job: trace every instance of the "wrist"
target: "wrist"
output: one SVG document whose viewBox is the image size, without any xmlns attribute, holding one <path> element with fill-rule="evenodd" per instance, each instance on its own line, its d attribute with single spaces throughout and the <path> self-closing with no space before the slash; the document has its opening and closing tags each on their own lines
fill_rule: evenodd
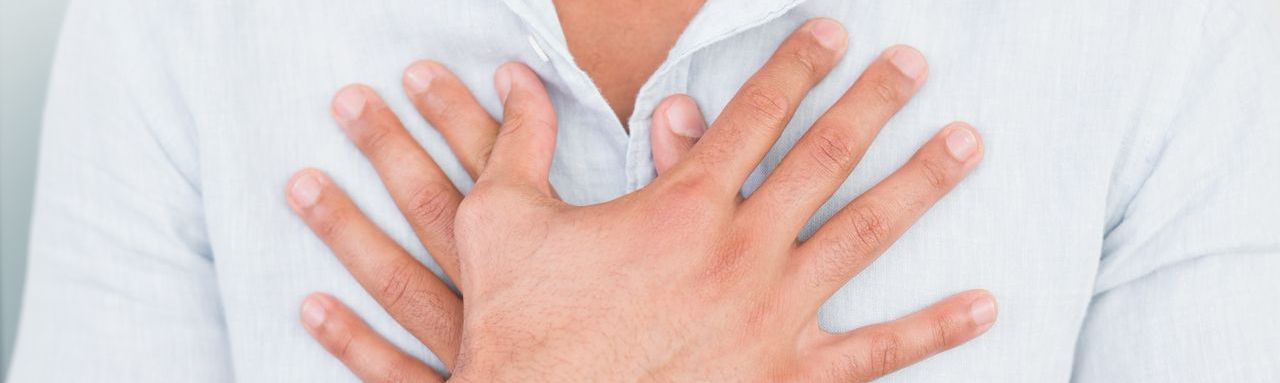
<svg viewBox="0 0 1280 383">
<path fill-rule="evenodd" d="M 522 363 L 469 363 L 457 368 L 449 379 L 449 383 L 505 383 L 528 382 L 573 381 L 577 380 L 555 375 L 560 366 L 545 365 L 541 366 L 532 366 Z"/>
<path fill-rule="evenodd" d="M 519 326 L 483 320 L 485 313 L 472 313 L 475 320 L 464 330 L 466 334 L 454 373 L 457 378 L 450 381 L 465 382 L 611 381 L 637 381 L 643 376 L 644 366 L 637 365 L 637 361 L 651 359 L 628 353 L 618 353 L 615 348 L 620 340 L 597 336 L 584 325 L 573 326 L 564 322 L 541 320 L 536 322 L 535 331 L 512 331 Z"/>
<path fill-rule="evenodd" d="M 620 371 L 615 368 L 626 364 L 613 360 L 600 359 L 601 353 L 583 353 L 578 350 L 556 349 L 528 345 L 528 347 L 515 346 L 498 349 L 481 349 L 466 353 L 459 358 L 459 362 L 450 381 L 464 383 L 547 382 L 610 381 L 621 380 L 636 381 L 637 379 L 625 379 L 627 371 Z"/>
<path fill-rule="evenodd" d="M 494 342 L 490 333 L 472 338 L 471 340 L 488 339 L 488 342 L 475 342 L 469 347 L 465 345 L 460 354 L 450 382 L 471 383 L 488 383 L 558 381 L 570 381 L 551 376 L 564 366 L 554 363 L 539 363 L 548 352 L 509 341 Z"/>
</svg>

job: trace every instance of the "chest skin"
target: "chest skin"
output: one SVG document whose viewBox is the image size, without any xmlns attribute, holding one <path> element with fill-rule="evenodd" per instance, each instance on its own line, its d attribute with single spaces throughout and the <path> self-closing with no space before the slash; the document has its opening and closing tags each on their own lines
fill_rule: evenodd
<svg viewBox="0 0 1280 383">
<path fill-rule="evenodd" d="M 555 0 L 555 7 L 570 51 L 575 61 L 594 81 L 620 121 L 628 121 L 632 114 L 637 94 L 641 87 L 662 63 L 686 26 L 702 5 L 705 0 L 671 0 L 649 1 L 623 0 L 598 1 L 588 0 Z"/>
</svg>

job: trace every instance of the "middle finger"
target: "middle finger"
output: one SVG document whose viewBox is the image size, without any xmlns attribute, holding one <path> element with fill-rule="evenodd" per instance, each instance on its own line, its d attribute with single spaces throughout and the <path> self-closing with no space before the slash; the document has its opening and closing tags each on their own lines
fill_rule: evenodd
<svg viewBox="0 0 1280 383">
<path fill-rule="evenodd" d="M 794 239 L 806 222 L 848 177 L 880 130 L 923 84 L 927 76 L 926 62 L 919 52 L 907 46 L 896 46 L 885 51 L 878 60 L 872 63 L 854 84 L 804 135 L 782 161 L 777 168 L 743 206 L 745 213 L 767 219 L 757 221 L 775 225 L 780 221 L 786 230 L 772 230 L 783 239 Z"/>
<path fill-rule="evenodd" d="M 708 177 L 716 191 L 725 195 L 736 195 L 747 178 L 777 139 L 807 92 L 830 71 L 846 50 L 847 34 L 838 22 L 828 19 L 817 19 L 810 21 L 790 36 L 763 67 L 745 83 L 689 155 L 689 160 L 671 170 L 680 177 Z M 681 170 L 694 170 L 687 174 Z"/>
<path fill-rule="evenodd" d="M 401 124 L 398 118 L 373 90 L 363 85 L 351 85 L 340 90 L 333 100 L 333 114 L 348 136 L 373 165 L 397 205 L 430 254 L 454 283 L 460 285 L 459 263 L 453 233 L 454 217 L 462 196 L 435 162 Z"/>
</svg>

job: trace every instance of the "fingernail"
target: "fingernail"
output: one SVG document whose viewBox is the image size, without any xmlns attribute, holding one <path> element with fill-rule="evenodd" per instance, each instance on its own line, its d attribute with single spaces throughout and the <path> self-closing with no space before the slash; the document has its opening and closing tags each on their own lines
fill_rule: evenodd
<svg viewBox="0 0 1280 383">
<path fill-rule="evenodd" d="M 308 297 L 305 301 L 302 307 L 301 314 L 302 319 L 307 326 L 314 328 L 318 328 L 324 323 L 326 312 L 323 306 L 316 297 Z"/>
<path fill-rule="evenodd" d="M 426 92 L 429 88 L 433 79 L 435 78 L 435 74 L 433 70 L 425 64 L 416 64 L 407 69 L 405 76 L 406 84 L 412 93 L 421 93 Z"/>
<path fill-rule="evenodd" d="M 357 87 L 350 86 L 341 90 L 335 98 L 334 103 L 334 109 L 337 116 L 341 121 L 348 122 L 358 119 L 364 111 L 367 100 L 362 90 Z"/>
<path fill-rule="evenodd" d="M 665 112 L 665 116 L 669 127 L 677 135 L 689 138 L 700 138 L 704 133 L 706 129 L 704 120 L 690 99 L 672 101 L 668 106 Z"/>
<path fill-rule="evenodd" d="M 951 129 L 945 140 L 947 148 L 951 155 L 957 160 L 962 162 L 968 160 L 976 150 L 977 140 L 971 129 L 961 126 L 956 126 Z"/>
<path fill-rule="evenodd" d="M 318 199 L 321 191 L 321 186 L 317 175 L 310 171 L 308 171 L 298 176 L 294 182 L 290 190 L 290 192 L 295 202 L 304 207 L 310 207 L 314 205 Z"/>
<path fill-rule="evenodd" d="M 810 31 L 817 41 L 824 47 L 830 50 L 835 51 L 842 49 L 846 39 L 847 35 L 843 28 L 839 23 L 829 19 L 819 19 L 814 22 L 810 29 Z"/>
<path fill-rule="evenodd" d="M 976 326 L 981 329 L 988 327 L 996 320 L 996 305 L 994 299 L 987 294 L 971 302 L 970 312 L 971 318 Z"/>
<path fill-rule="evenodd" d="M 919 52 L 912 48 L 904 46 L 894 47 L 889 59 L 891 63 L 902 73 L 910 79 L 917 80 L 923 75 L 926 65 L 924 58 Z"/>
<path fill-rule="evenodd" d="M 495 77 L 495 86 L 502 103 L 505 103 L 512 84 L 512 81 L 510 64 L 500 67 Z"/>
</svg>

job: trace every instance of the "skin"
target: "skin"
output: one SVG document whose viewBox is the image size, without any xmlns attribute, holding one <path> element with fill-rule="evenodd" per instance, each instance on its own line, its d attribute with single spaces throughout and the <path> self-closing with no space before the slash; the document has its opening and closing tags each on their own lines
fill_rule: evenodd
<svg viewBox="0 0 1280 383">
<path fill-rule="evenodd" d="M 334 115 L 357 147 L 369 158 L 420 238 L 467 298 L 465 305 L 432 274 L 371 223 L 332 181 L 316 170 L 302 170 L 289 182 L 288 203 L 394 318 L 444 360 L 458 381 L 868 381 L 968 341 L 990 329 L 996 317 L 995 299 L 983 290 L 960 293 L 906 317 L 840 334 L 823 332 L 816 323 L 817 307 L 885 250 L 982 160 L 982 145 L 975 130 L 962 122 L 947 125 L 899 170 L 848 204 L 804 243 L 795 238 L 808 219 L 850 173 L 880 129 L 924 83 L 928 72 L 922 56 L 910 47 L 890 47 L 812 127 L 754 194 L 741 198 L 739 188 L 776 139 L 803 97 L 841 58 L 848 38 L 836 22 L 817 18 L 798 29 L 759 72 L 749 80 L 700 138 L 675 133 L 697 131 L 687 113 L 698 110 L 686 96 L 672 96 L 655 113 L 655 152 L 660 177 L 642 189 L 606 203 L 578 208 L 559 201 L 547 179 L 556 132 L 555 113 L 537 76 L 521 64 L 506 64 L 495 74 L 495 87 L 504 104 L 503 124 L 491 120 L 454 77 L 437 64 L 421 61 L 406 71 L 406 89 L 425 118 L 438 128 L 477 183 L 464 199 L 374 92 L 365 86 L 346 87 L 334 98 Z M 430 368 L 395 348 L 334 298 L 318 293 L 303 302 L 303 325 L 327 349 L 365 381 L 442 380 Z"/>
<path fill-rule="evenodd" d="M 576 63 L 589 75 L 625 127 L 631 115 L 636 96 L 640 88 L 661 64 L 685 27 L 701 7 L 705 0 L 636 0 L 614 1 L 584 0 L 554 0 L 558 16 L 569 49 Z"/>
</svg>

